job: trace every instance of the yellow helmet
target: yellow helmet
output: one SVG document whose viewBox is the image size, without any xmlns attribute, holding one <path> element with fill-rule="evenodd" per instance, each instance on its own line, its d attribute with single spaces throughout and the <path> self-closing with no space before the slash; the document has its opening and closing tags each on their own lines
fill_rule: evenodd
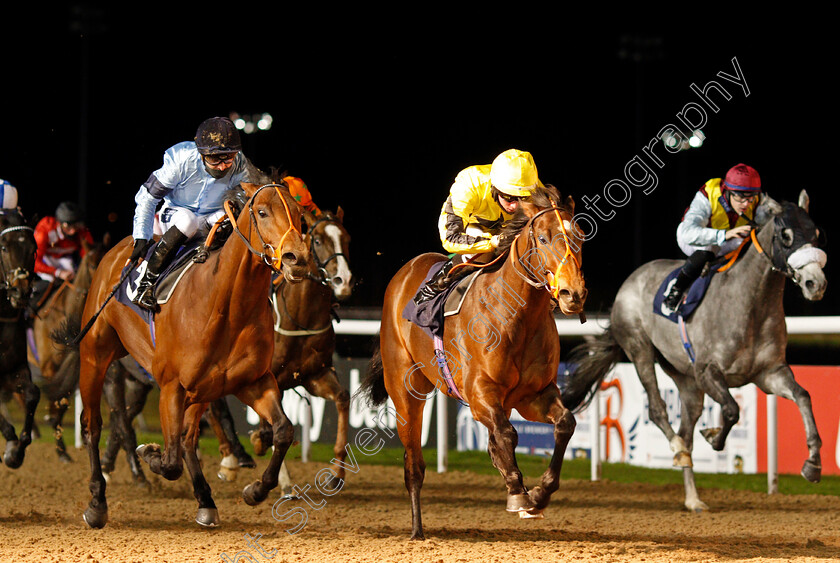
<svg viewBox="0 0 840 563">
<path fill-rule="evenodd" d="M 539 185 L 537 169 L 532 156 L 529 152 L 521 151 L 514 149 L 509 149 L 496 157 L 491 166 L 490 179 L 493 186 L 501 192 L 511 196 L 524 197 L 531 195 L 533 189 Z"/>
</svg>

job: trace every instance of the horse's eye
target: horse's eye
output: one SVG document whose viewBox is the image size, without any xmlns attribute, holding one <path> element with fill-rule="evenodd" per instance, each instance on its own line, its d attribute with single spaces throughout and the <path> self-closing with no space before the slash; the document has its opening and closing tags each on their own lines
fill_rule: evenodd
<svg viewBox="0 0 840 563">
<path fill-rule="evenodd" d="M 548 244 L 548 240 L 547 239 L 544 235 L 540 234 L 537 238 L 538 238 L 539 242 L 543 244 Z"/>
<path fill-rule="evenodd" d="M 313 240 L 316 245 L 320 246 L 322 243 L 320 238 L 319 237 L 315 237 Z"/>
<path fill-rule="evenodd" d="M 267 212 L 263 209 L 259 209 L 256 213 L 260 216 L 258 217 L 264 218 L 268 216 Z"/>
<path fill-rule="evenodd" d="M 785 247 L 789 247 L 793 244 L 794 238 L 794 234 L 792 229 L 787 228 L 782 230 L 780 237 L 782 242 Z"/>
</svg>

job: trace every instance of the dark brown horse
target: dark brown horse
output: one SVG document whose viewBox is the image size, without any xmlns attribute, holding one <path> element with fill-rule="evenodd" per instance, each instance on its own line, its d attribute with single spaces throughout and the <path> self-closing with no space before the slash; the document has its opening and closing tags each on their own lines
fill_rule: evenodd
<svg viewBox="0 0 840 563">
<path fill-rule="evenodd" d="M 309 252 L 300 235 L 300 208 L 286 189 L 276 185 L 247 185 L 243 186 L 249 202 L 234 223 L 239 240 L 231 241 L 204 263 L 187 271 L 173 295 L 154 319 L 154 343 L 147 322 L 127 306 L 106 299 L 120 279 L 131 250 L 131 238 L 124 239 L 105 256 L 97 269 L 83 314 L 82 324 L 100 314 L 80 343 L 80 390 L 84 407 L 81 421 L 88 447 L 91 469 L 90 489 L 92 498 L 83 518 L 90 527 L 101 528 L 107 523 L 106 483 L 101 471 L 99 448 L 102 422 L 100 403 L 107 367 L 116 359 L 129 354 L 147 371 L 153 374 L 160 387 L 160 420 L 165 443 L 163 450 L 156 444 L 139 446 L 138 452 L 154 472 L 174 481 L 183 474 L 182 456 L 192 477 L 193 488 L 199 507 L 196 522 L 207 527 L 218 525 L 218 513 L 196 453 L 200 417 L 211 402 L 231 393 L 272 423 L 274 452 L 262 478 L 243 489 L 243 498 L 250 506 L 260 503 L 277 484 L 278 471 L 295 432 L 281 407 L 281 396 L 270 367 L 273 350 L 273 321 L 267 304 L 272 270 L 281 271 L 288 281 L 301 280 L 307 271 Z"/>
<path fill-rule="evenodd" d="M 272 291 L 271 302 L 275 319 L 275 345 L 271 368 L 282 391 L 302 386 L 312 395 L 335 401 L 338 414 L 338 424 L 334 450 L 335 458 L 343 462 L 346 457 L 350 399 L 349 392 L 339 384 L 333 364 L 336 341 L 332 321 L 334 299 L 341 301 L 351 296 L 354 280 L 349 265 L 349 250 L 350 236 L 343 224 L 344 211 L 339 207 L 335 214 L 327 210 L 319 217 L 303 214 L 309 229 L 304 239 L 310 249 L 311 265 L 306 280 L 298 284 L 291 284 L 279 278 Z M 262 455 L 270 444 L 270 428 L 265 420 L 261 420 L 259 431 L 252 434 L 251 439 L 257 455 Z M 335 479 L 345 479 L 343 464 L 334 465 Z M 284 469 L 281 479 L 285 494 L 289 492 L 288 474 Z M 229 471 L 233 466 L 229 463 L 222 473 L 231 478 Z M 217 431 L 220 441 L 224 442 L 224 436 Z"/>
<path fill-rule="evenodd" d="M 80 262 L 73 280 L 61 282 L 58 286 L 47 298 L 34 317 L 32 327 L 35 349 L 29 348 L 28 353 L 29 363 L 37 367 L 44 382 L 41 387 L 49 402 L 49 424 L 53 430 L 56 442 L 56 450 L 60 460 L 68 462 L 72 460 L 67 453 L 62 434 L 62 421 L 70 402 L 70 396 L 77 389 L 79 366 L 77 351 L 73 348 L 57 343 L 52 336 L 66 322 L 80 318 L 87 294 L 96 268 L 107 250 L 108 239 L 101 243 L 90 245 L 85 244 L 85 253 Z"/>
<path fill-rule="evenodd" d="M 35 260 L 36 244 L 33 229 L 17 210 L 2 209 L 0 213 L 0 345 L 2 349 L 0 356 L 0 394 L 3 401 L 17 395 L 22 398 L 25 413 L 24 424 L 19 437 L 11 423 L 0 414 L 0 429 L 7 443 L 2 461 L 10 468 L 19 468 L 23 462 L 26 448 L 31 442 L 35 411 L 40 397 L 40 391 L 32 381 L 31 374 L 27 360 L 26 321 L 23 310 L 28 306 Z"/>
<path fill-rule="evenodd" d="M 580 266 L 580 239 L 572 222 L 575 202 L 568 196 L 563 203 L 557 190 L 548 185 L 520 203 L 521 209 L 511 223 L 520 230 L 500 268 L 480 274 L 475 280 L 459 313 L 445 318 L 445 351 L 436 352 L 431 336 L 401 315 L 407 303 L 411 301 L 432 265 L 445 259 L 440 254 L 424 254 L 408 262 L 392 279 L 385 294 L 380 334 L 380 348 L 362 388 L 375 406 L 383 403 L 390 396 L 397 410 L 399 436 L 405 447 L 405 483 L 411 499 L 412 539 L 424 539 L 419 496 L 426 468 L 421 449 L 421 419 L 425 400 L 436 388 L 452 397 L 458 394 L 469 404 L 473 417 L 489 429 L 489 454 L 494 465 L 503 476 L 508 491 L 507 510 L 523 517 L 540 517 L 558 485 L 563 455 L 576 423 L 571 413 L 562 405 L 556 379 L 561 347 L 551 310 L 554 303 L 564 314 L 582 314 L 586 291 Z M 519 437 L 508 419 L 513 408 L 527 419 L 554 425 L 555 450 L 539 486 L 526 490 L 514 453 Z M 447 364 L 455 390 L 446 387 L 442 365 Z"/>
</svg>

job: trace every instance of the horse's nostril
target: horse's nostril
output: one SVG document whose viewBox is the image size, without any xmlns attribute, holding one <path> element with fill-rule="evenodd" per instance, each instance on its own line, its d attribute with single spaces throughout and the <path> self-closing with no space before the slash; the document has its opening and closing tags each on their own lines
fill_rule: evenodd
<svg viewBox="0 0 840 563">
<path fill-rule="evenodd" d="M 332 282 L 335 286 L 339 286 L 343 284 L 343 279 L 340 277 L 337 276 L 332 278 Z"/>
<path fill-rule="evenodd" d="M 816 290 L 816 285 L 813 280 L 807 280 L 805 284 L 807 290 L 812 292 Z"/>
<path fill-rule="evenodd" d="M 295 265 L 299 263 L 300 259 L 295 253 L 291 252 L 286 252 L 282 254 L 282 262 L 289 263 Z"/>
</svg>

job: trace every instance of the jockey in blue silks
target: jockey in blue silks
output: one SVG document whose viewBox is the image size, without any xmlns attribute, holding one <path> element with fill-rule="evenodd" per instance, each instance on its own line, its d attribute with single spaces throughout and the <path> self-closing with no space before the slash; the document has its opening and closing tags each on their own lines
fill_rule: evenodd
<svg viewBox="0 0 840 563">
<path fill-rule="evenodd" d="M 134 303 L 153 312 L 158 308 L 154 295 L 154 285 L 163 269 L 168 265 L 178 248 L 199 233 L 206 233 L 213 224 L 224 215 L 224 193 L 243 182 L 253 181 L 249 177 L 255 169 L 242 153 L 240 135 L 229 118 L 213 117 L 202 122 L 193 141 L 178 143 L 164 152 L 163 166 L 151 174 L 135 196 L 136 207 L 133 225 L 134 248 L 131 257 L 132 262 L 145 256 L 152 239 L 157 206 L 163 199 L 163 204 L 158 213 L 159 222 L 163 235 L 149 259 L 144 275 L 139 281 Z"/>
</svg>

